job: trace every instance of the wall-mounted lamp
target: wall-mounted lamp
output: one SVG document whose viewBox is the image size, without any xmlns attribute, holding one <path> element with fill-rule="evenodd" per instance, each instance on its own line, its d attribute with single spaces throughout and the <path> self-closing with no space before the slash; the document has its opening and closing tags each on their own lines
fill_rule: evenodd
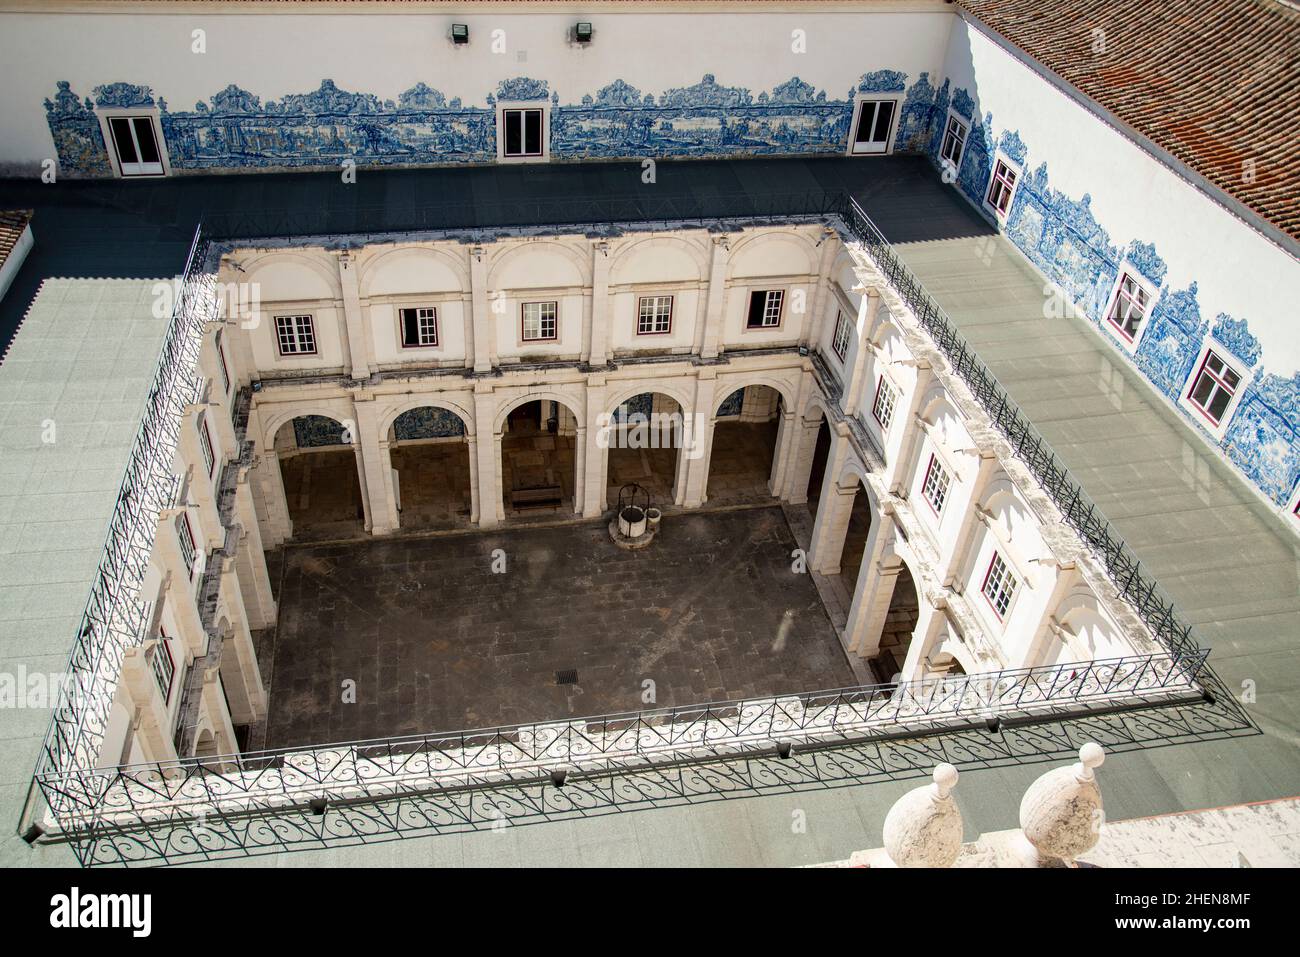
<svg viewBox="0 0 1300 957">
<path fill-rule="evenodd" d="M 453 23 L 451 29 L 451 35 L 453 43 L 458 45 L 463 44 L 468 44 L 469 40 L 469 30 L 467 24 Z"/>
<path fill-rule="evenodd" d="M 576 42 L 585 44 L 591 42 L 593 35 L 593 30 L 591 22 L 577 22 L 574 28 L 574 37 Z"/>
</svg>

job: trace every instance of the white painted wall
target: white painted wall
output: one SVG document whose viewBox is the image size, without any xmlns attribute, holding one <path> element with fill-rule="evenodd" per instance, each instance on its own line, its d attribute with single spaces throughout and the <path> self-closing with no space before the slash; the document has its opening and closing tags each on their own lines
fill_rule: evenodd
<svg viewBox="0 0 1300 957">
<path fill-rule="evenodd" d="M 1221 312 L 1248 321 L 1251 332 L 1261 341 L 1265 369 L 1288 378 L 1300 369 L 1300 336 L 1295 334 L 1296 299 L 1300 289 L 1300 263 L 1110 126 L 965 21 L 957 19 L 953 27 L 943 69 L 954 90 L 964 87 L 973 97 L 979 117 L 992 112 L 996 140 L 1007 129 L 1017 129 L 1028 150 L 1026 174 L 1046 161 L 1050 185 L 1076 201 L 1089 194 L 1094 215 L 1121 249 L 1134 239 L 1153 244 L 1169 267 L 1165 282 L 1176 291 L 1196 282 L 1202 317 L 1212 320 Z"/>
<path fill-rule="evenodd" d="M 254 16 L 178 5 L 171 13 L 58 13 L 51 2 L 39 13 L 0 13 L 0 61 L 6 64 L 6 82 L 0 86 L 0 115 L 5 119 L 5 136 L 0 142 L 0 164 L 31 164 L 54 154 L 42 103 L 63 79 L 83 98 L 97 85 L 119 81 L 148 85 L 174 109 L 188 111 L 232 83 L 266 100 L 317 89 L 322 78 L 332 78 L 340 89 L 394 99 L 420 81 L 479 107 L 502 79 L 521 76 L 547 81 L 563 103 L 575 103 L 618 78 L 656 97 L 667 89 L 692 85 L 711 72 L 721 85 L 749 87 L 755 96 L 797 75 L 834 99 L 844 99 L 862 73 L 880 69 L 904 70 L 913 82 L 922 71 L 936 73 L 953 13 L 941 0 L 884 3 L 865 1 L 855 10 L 742 11 L 683 14 L 680 7 L 633 13 L 602 9 L 566 13 L 508 12 L 480 14 L 448 4 L 445 12 L 411 9 L 334 14 L 273 12 Z M 568 42 L 568 32 L 580 15 L 594 24 L 595 40 L 586 47 Z M 471 43 L 457 47 L 447 38 L 453 21 L 469 24 Z M 206 31 L 206 53 L 192 53 L 195 29 Z M 794 30 L 806 33 L 806 53 L 792 52 Z M 494 53 L 492 34 L 499 29 L 504 50 Z"/>
</svg>

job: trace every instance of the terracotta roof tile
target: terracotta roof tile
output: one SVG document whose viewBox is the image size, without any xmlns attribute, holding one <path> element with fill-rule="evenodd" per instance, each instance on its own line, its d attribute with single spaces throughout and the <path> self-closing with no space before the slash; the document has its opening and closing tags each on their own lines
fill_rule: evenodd
<svg viewBox="0 0 1300 957">
<path fill-rule="evenodd" d="M 1300 123 L 1300 9 L 1274 0 L 956 0 L 957 5 L 1161 148 L 1295 240 L 1300 238 L 1300 155 L 1296 149 Z M 1104 31 L 1105 52 L 1093 53 L 1094 30 Z M 1253 161 L 1253 181 L 1249 181 L 1249 161 Z"/>
<path fill-rule="evenodd" d="M 17 210 L 15 211 L 0 211 L 0 266 L 4 265 L 9 255 L 33 217 L 33 210 Z"/>
</svg>

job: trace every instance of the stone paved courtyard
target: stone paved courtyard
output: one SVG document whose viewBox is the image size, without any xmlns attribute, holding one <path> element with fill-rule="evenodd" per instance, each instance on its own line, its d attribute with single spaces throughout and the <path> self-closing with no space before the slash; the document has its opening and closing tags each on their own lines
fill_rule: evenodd
<svg viewBox="0 0 1300 957">
<path fill-rule="evenodd" d="M 794 540 L 779 507 L 765 507 L 670 516 L 652 547 L 636 553 L 614 547 L 603 524 L 579 524 L 356 543 L 292 547 L 283 552 L 279 627 L 261 636 L 271 699 L 265 747 L 279 747 L 481 727 L 847 686 L 854 679 L 810 577 L 790 570 Z M 505 552 L 507 573 L 491 573 L 493 550 Z M 654 681 L 657 705 L 642 704 L 643 681 Z M 556 671 L 577 669 L 577 684 L 557 685 Z M 356 681 L 356 703 L 343 703 L 344 681 Z"/>
</svg>

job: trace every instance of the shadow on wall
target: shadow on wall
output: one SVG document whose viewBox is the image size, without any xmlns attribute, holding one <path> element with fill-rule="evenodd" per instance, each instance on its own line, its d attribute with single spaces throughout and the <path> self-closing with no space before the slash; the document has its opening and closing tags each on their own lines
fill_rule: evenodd
<svg viewBox="0 0 1300 957">
<path fill-rule="evenodd" d="M 1164 283 L 1168 267 L 1153 245 L 1136 238 L 1120 247 L 1091 211 L 1091 195 L 1072 198 L 1051 187 L 1046 161 L 1031 168 L 1032 153 L 1016 128 L 996 128 L 991 111 L 980 114 L 979 90 L 952 89 L 946 76 L 934 99 L 928 156 L 941 171 L 940 153 L 949 109 L 971 124 L 954 185 L 981 216 L 995 158 L 999 153 L 1020 167 L 1021 173 L 1003 229 L 1007 238 L 1096 325 L 1101 323 L 1121 269 L 1139 274 L 1159 292 L 1131 362 L 1158 391 L 1169 398 L 1206 441 L 1221 448 L 1236 466 L 1276 505 L 1285 506 L 1300 478 L 1300 372 L 1289 378 L 1267 372 L 1262 346 L 1249 330 L 1248 320 L 1221 313 L 1212 318 L 1202 315 L 1197 299 L 1197 283 L 1176 290 Z M 1221 440 L 1178 405 L 1207 340 L 1241 364 L 1251 377 Z M 975 76 L 969 45 L 964 50 L 968 74 Z"/>
</svg>

